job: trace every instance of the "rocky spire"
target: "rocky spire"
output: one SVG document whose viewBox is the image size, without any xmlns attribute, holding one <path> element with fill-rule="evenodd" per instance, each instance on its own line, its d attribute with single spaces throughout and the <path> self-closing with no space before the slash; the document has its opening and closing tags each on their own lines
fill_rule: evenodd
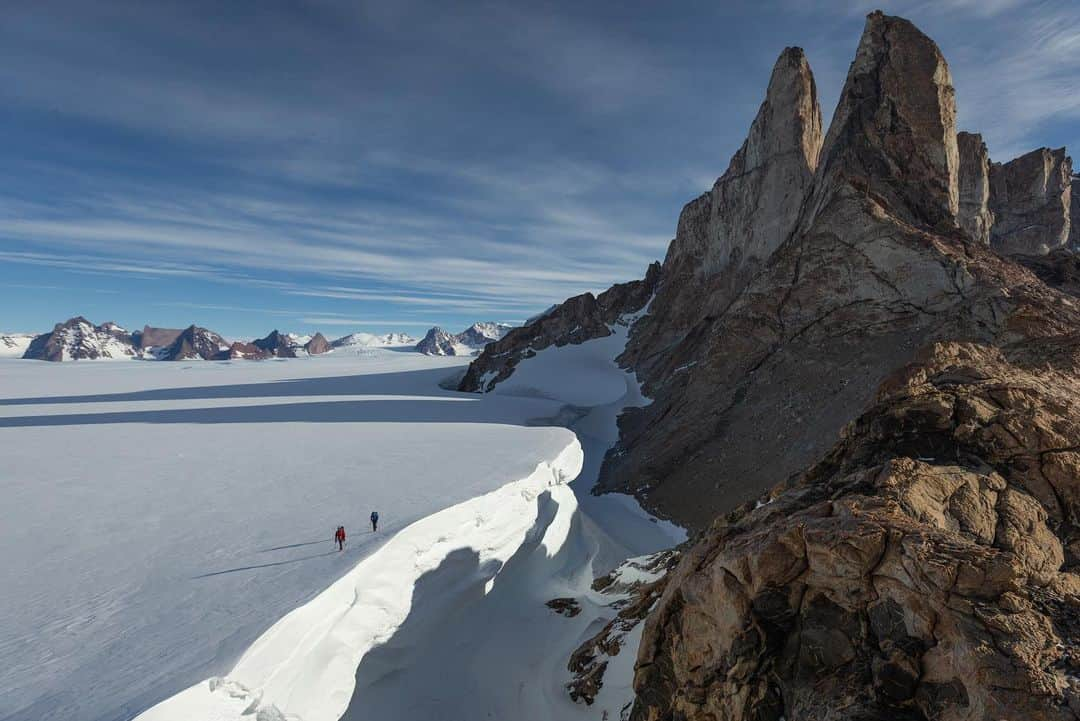
<svg viewBox="0 0 1080 721">
<path fill-rule="evenodd" d="M 709 276 L 752 259 L 764 260 L 788 237 L 796 222 L 800 207 L 815 170 L 822 141 L 822 123 L 814 79 L 802 48 L 788 47 L 781 53 L 773 68 L 766 96 L 750 128 L 746 139 L 710 192 L 687 205 L 680 218 L 677 235 L 669 250 L 667 263 L 675 265 L 687 257 L 692 258 L 696 274 Z"/>
<path fill-rule="evenodd" d="M 981 135 L 964 132 L 960 132 L 957 137 L 960 163 L 959 168 L 959 202 L 958 221 L 961 228 L 974 241 L 985 245 L 990 243 L 990 230 L 993 223 L 993 215 L 988 206 L 990 193 L 989 174 L 990 163 L 986 146 Z"/>
<path fill-rule="evenodd" d="M 623 361 L 631 364 L 657 356 L 656 351 L 679 341 L 696 323 L 724 308 L 775 250 L 789 238 L 796 225 L 813 179 L 822 141 L 822 121 L 813 74 L 802 48 L 788 47 L 780 55 L 773 68 L 765 98 L 740 149 L 734 154 L 725 173 L 718 179 L 711 190 L 685 206 L 679 218 L 676 235 L 667 252 L 657 297 L 650 307 L 650 314 L 635 332 Z"/>
<path fill-rule="evenodd" d="M 991 231 L 991 246 L 1001 253 L 1039 255 L 1064 246 L 1068 241 L 1070 234 L 1071 186 L 1072 164 L 1064 148 L 1055 149 L 1040 148 L 1004 164 L 996 163 L 990 167 L 990 206 L 996 219 Z"/>
<path fill-rule="evenodd" d="M 956 113 L 954 91 L 948 65 L 935 43 L 907 20 L 885 15 L 879 11 L 869 15 L 822 150 L 808 222 L 832 199 L 839 187 L 850 186 L 884 208 L 885 212 L 904 222 L 925 229 L 949 230 L 956 227 L 959 161 L 955 123 Z"/>
</svg>

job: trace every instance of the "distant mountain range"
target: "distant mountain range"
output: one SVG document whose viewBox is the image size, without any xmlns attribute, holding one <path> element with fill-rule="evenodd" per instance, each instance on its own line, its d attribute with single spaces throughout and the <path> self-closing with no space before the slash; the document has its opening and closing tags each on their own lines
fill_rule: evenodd
<svg viewBox="0 0 1080 721">
<path fill-rule="evenodd" d="M 478 322 L 458 334 L 451 334 L 439 327 L 433 327 L 415 347 L 419 352 L 429 355 L 458 356 L 478 354 L 487 344 L 500 339 L 508 333 L 514 326 L 490 322 Z"/>
<path fill-rule="evenodd" d="M 478 322 L 458 334 L 450 334 L 440 328 L 432 328 L 420 342 L 405 333 L 374 334 L 354 333 L 330 341 L 320 333 L 309 336 L 282 332 L 275 329 L 265 337 L 246 342 L 230 342 L 216 332 L 194 325 L 182 329 L 160 328 L 147 325 L 141 330 L 130 332 L 112 321 L 97 325 L 78 315 L 58 324 L 49 332 L 35 335 L 22 333 L 0 334 L 0 358 L 18 358 L 51 361 L 102 359 L 132 359 L 169 361 L 286 358 L 319 355 L 332 352 L 359 352 L 376 348 L 413 349 L 426 355 L 476 355 L 488 343 L 501 338 L 512 326 L 490 322 Z"/>
</svg>

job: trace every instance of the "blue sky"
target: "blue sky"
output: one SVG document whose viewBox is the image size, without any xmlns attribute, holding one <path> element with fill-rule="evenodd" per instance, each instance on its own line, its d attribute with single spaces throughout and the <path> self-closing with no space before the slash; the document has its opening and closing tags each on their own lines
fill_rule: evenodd
<svg viewBox="0 0 1080 721">
<path fill-rule="evenodd" d="M 940 44 L 953 69 L 962 128 L 982 132 L 995 159 L 1004 160 L 1041 145 L 1073 146 L 1080 138 L 1080 2 L 989 0 L 677 2 L 548 3 L 342 2 L 49 2 L 8 4 L 0 38 L 0 330 L 42 331 L 75 313 L 132 327 L 204 325 L 233 338 L 255 337 L 275 328 L 340 335 L 357 330 L 421 332 L 434 323 L 458 330 L 476 319 L 518 321 L 570 295 L 640 276 L 650 260 L 662 258 L 682 205 L 711 185 L 742 141 L 778 53 L 789 44 L 806 48 L 828 121 L 867 13 L 877 7 L 909 17 Z"/>
</svg>

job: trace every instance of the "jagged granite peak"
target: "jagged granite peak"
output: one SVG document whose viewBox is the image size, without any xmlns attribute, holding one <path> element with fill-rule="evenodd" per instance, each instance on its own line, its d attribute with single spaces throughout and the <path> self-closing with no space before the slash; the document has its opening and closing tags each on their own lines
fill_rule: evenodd
<svg viewBox="0 0 1080 721">
<path fill-rule="evenodd" d="M 263 351 L 268 355 L 276 357 L 291 358 L 296 356 L 294 345 L 288 335 L 281 333 L 279 330 L 275 329 L 265 337 L 251 341 L 251 345 Z"/>
<path fill-rule="evenodd" d="M 726 171 L 715 183 L 713 189 L 688 205 L 680 218 L 679 231 L 671 245 L 665 264 L 678 262 L 685 256 L 691 257 L 698 276 L 709 276 L 752 259 L 765 260 L 790 234 L 816 165 L 822 141 L 822 122 L 813 75 L 802 48 L 790 47 L 783 51 L 774 65 L 765 99 L 751 125 L 746 140 L 732 158 Z"/>
<path fill-rule="evenodd" d="M 957 147 L 947 67 L 936 46 L 907 22 L 873 13 L 847 80 L 800 228 L 720 315 L 701 324 L 664 361 L 665 374 L 650 374 L 644 389 L 654 402 L 620 417 L 620 442 L 606 458 L 604 483 L 635 490 L 646 504 L 707 529 L 681 560 L 643 633 L 636 669 L 633 721 L 727 721 L 877 719 L 1076 721 L 1080 712 L 1080 453 L 1080 423 L 1072 400 L 1080 391 L 1080 303 L 960 231 L 956 223 L 959 197 L 949 138 Z M 730 512 L 710 523 L 703 507 Z"/>
<path fill-rule="evenodd" d="M 822 141 L 822 120 L 813 73 L 801 48 L 788 47 L 780 55 L 773 67 L 765 99 L 752 123 L 746 139 L 712 189 L 685 206 L 680 215 L 674 240 L 670 244 L 663 266 L 663 280 L 648 317 L 636 331 L 624 360 L 632 365 L 650 358 L 652 349 L 673 344 L 704 317 L 720 312 L 768 257 L 792 234 L 815 170 Z"/>
<path fill-rule="evenodd" d="M 216 333 L 193 324 L 180 332 L 172 343 L 156 354 L 159 360 L 171 361 L 192 360 L 196 359 L 207 360 L 218 360 L 227 357 L 229 345 L 225 339 Z"/>
<path fill-rule="evenodd" d="M 184 329 L 161 328 L 144 325 L 143 330 L 133 333 L 133 339 L 137 347 L 141 350 L 147 350 L 153 348 L 164 348 L 173 344 L 183 331 Z"/>
<path fill-rule="evenodd" d="M 1030 152 L 1004 164 L 995 163 L 990 166 L 990 207 L 996 217 L 991 232 L 991 244 L 994 249 L 1004 254 L 1044 254 L 1068 244 L 1071 230 L 1072 161 L 1064 148 L 1052 149 L 1044 147 Z"/>
<path fill-rule="evenodd" d="M 632 490 L 653 510 L 700 529 L 715 516 L 807 465 L 827 449 L 843 427 L 868 402 L 877 383 L 932 339 L 965 338 L 997 343 L 1009 336 L 1013 315 L 1024 303 L 1035 277 L 983 246 L 971 243 L 957 225 L 952 198 L 957 197 L 955 110 L 947 66 L 935 44 L 908 22 L 876 13 L 870 15 L 856 61 L 852 64 L 798 228 L 731 302 L 690 329 L 677 344 L 641 343 L 645 336 L 635 327 L 624 359 L 637 374 L 653 404 L 628 410 L 620 417 L 620 439 L 603 462 L 600 490 Z M 1037 302 L 1053 304 L 1039 290 Z M 640 325 L 654 321 L 652 312 Z"/>
<path fill-rule="evenodd" d="M 573 297 L 537 316 L 524 326 L 510 330 L 503 338 L 487 345 L 477 359 L 470 364 L 459 386 L 460 390 L 472 392 L 486 392 L 511 375 L 517 364 L 547 347 L 581 343 L 610 335 L 612 325 L 620 321 L 621 317 L 639 312 L 652 300 L 662 273 L 660 263 L 653 263 L 648 267 L 644 279 L 615 285 L 597 296 L 587 293 Z"/>
<path fill-rule="evenodd" d="M 813 199 L 803 227 L 842 189 L 860 192 L 891 215 L 920 229 L 945 231 L 955 228 L 959 201 L 958 189 L 959 157 L 957 144 L 955 94 L 948 64 L 936 44 L 909 21 L 877 11 L 869 15 L 821 153 Z"/>
<path fill-rule="evenodd" d="M 957 218 L 961 228 L 973 241 L 984 244 L 990 244 L 990 232 L 995 218 L 989 207 L 990 191 L 990 161 L 987 148 L 980 134 L 960 132 L 957 137 L 960 164 L 958 177 L 959 189 L 959 206 Z"/>
<path fill-rule="evenodd" d="M 305 351 L 310 355 L 318 355 L 328 352 L 333 349 L 330 343 L 320 332 L 316 332 L 304 345 Z"/>
</svg>

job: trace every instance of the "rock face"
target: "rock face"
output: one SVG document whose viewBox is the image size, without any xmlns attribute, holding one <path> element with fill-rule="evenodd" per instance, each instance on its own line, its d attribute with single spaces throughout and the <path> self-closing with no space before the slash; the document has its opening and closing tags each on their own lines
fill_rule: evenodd
<svg viewBox="0 0 1080 721">
<path fill-rule="evenodd" d="M 1073 411 L 1080 349 L 1075 340 L 1040 353 L 1021 343 L 1004 350 L 966 343 L 936 343 L 882 386 L 872 407 L 851 426 L 829 454 L 765 506 L 743 509 L 718 522 L 679 565 L 643 633 L 635 683 L 639 695 L 631 719 L 805 719 L 1076 720 L 1080 711 L 1080 577 L 1077 573 L 1080 507 L 1079 426 Z"/>
<path fill-rule="evenodd" d="M 136 356 L 136 351 L 130 333 L 114 323 L 108 322 L 96 327 L 83 317 L 77 316 L 55 326 L 52 332 L 34 337 L 22 358 L 55 362 L 69 360 L 98 359 L 114 359 Z"/>
<path fill-rule="evenodd" d="M 143 329 L 132 334 L 133 340 L 138 348 L 145 351 L 155 348 L 166 348 L 174 343 L 179 336 L 183 333 L 183 329 L 158 328 L 145 325 Z"/>
<path fill-rule="evenodd" d="M 972 337 L 991 339 L 1003 330 L 1001 288 L 1032 280 L 984 248 L 964 246 L 958 224 L 958 164 L 954 99 L 947 65 L 936 46 L 908 22 L 872 14 L 853 63 L 794 232 L 722 313 L 703 319 L 676 345 L 657 344 L 635 329 L 624 359 L 644 377 L 644 391 L 655 401 L 645 408 L 629 410 L 620 419 L 621 438 L 604 463 L 600 482 L 605 489 L 631 489 L 652 508 L 697 528 L 810 463 L 830 446 L 840 429 L 866 405 L 880 379 L 909 360 L 920 345 L 935 338 Z M 656 304 L 669 285 L 662 280 Z"/>
<path fill-rule="evenodd" d="M 275 329 L 264 338 L 253 340 L 250 344 L 264 352 L 267 356 L 291 358 L 296 356 L 293 344 L 287 334 L 284 334 Z"/>
<path fill-rule="evenodd" d="M 207 329 L 192 325 L 180 332 L 171 344 L 157 354 L 158 359 L 169 361 L 191 360 L 195 359 L 206 360 L 218 360 L 228 358 L 229 343 L 218 334 Z"/>
<path fill-rule="evenodd" d="M 671 242 L 663 267 L 664 286 L 650 308 L 650 315 L 639 324 L 624 360 L 639 370 L 648 369 L 657 350 L 682 340 L 703 318 L 721 313 L 763 263 L 793 232 L 814 173 L 822 143 L 822 122 L 813 75 L 801 48 L 786 48 L 775 63 L 764 100 L 752 124 L 747 139 L 732 158 L 726 172 L 716 182 L 712 190 L 686 205 L 680 215 L 675 239 Z"/>
<path fill-rule="evenodd" d="M 553 345 L 562 346 L 607 336 L 612 333 L 610 326 L 618 321 L 621 316 L 638 312 L 648 304 L 653 295 L 660 276 L 660 264 L 654 264 L 649 267 L 643 280 L 616 285 L 597 296 L 587 293 L 571 298 L 534 318 L 525 326 L 511 330 L 501 339 L 486 346 L 479 358 L 470 365 L 460 384 L 461 391 L 485 392 L 512 374 L 515 366 L 538 351 Z"/>
<path fill-rule="evenodd" d="M 304 346 L 305 351 L 310 355 L 316 355 L 328 352 L 332 349 L 330 342 L 320 333 L 317 332 Z"/>
<path fill-rule="evenodd" d="M 990 244 L 990 230 L 994 220 L 993 215 L 989 208 L 990 189 L 989 174 L 990 164 L 988 152 L 981 135 L 964 132 L 959 132 L 957 137 L 960 164 L 959 169 L 959 200 L 958 221 L 960 226 L 974 242 Z"/>
<path fill-rule="evenodd" d="M 991 233 L 991 245 L 1000 252 L 1008 254 L 1044 254 L 1066 245 L 1070 236 L 1072 164 L 1063 147 L 1056 150 L 1040 148 L 1005 164 L 992 164 L 990 170 L 990 206 L 995 218 Z"/>
</svg>

